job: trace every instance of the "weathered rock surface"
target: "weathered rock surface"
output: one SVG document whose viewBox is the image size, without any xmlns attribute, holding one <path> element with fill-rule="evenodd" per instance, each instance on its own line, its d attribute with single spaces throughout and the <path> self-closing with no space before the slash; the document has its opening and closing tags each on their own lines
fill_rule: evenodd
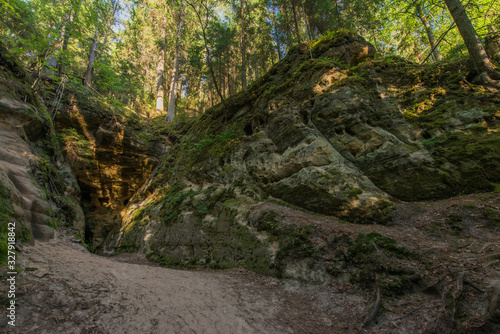
<svg viewBox="0 0 500 334">
<path fill-rule="evenodd" d="M 147 179 L 158 161 L 158 155 L 163 153 L 164 147 L 158 144 L 154 145 L 140 139 L 139 134 L 140 127 L 138 123 L 134 126 L 115 116 L 101 103 L 91 97 L 70 95 L 56 118 L 56 128 L 60 131 L 67 129 L 74 129 L 86 139 L 93 154 L 85 161 L 72 161 L 72 170 L 79 183 L 82 193 L 82 202 L 86 216 L 86 239 L 92 248 L 97 248 L 110 231 L 122 222 L 120 213 L 132 196 Z"/>
<path fill-rule="evenodd" d="M 6 205 L 2 208 L 2 217 L 17 221 L 18 236 L 23 240 L 30 240 L 32 236 L 36 239 L 46 241 L 53 237 L 54 233 L 53 227 L 57 226 L 58 222 L 64 222 L 83 232 L 85 223 L 82 209 L 79 204 L 79 190 L 78 185 L 69 168 L 54 147 L 58 143 L 53 141 L 54 130 L 48 116 L 39 102 L 25 86 L 26 79 L 24 71 L 12 58 L 8 58 L 5 49 L 0 44 L 0 56 L 2 65 L 0 69 L 0 185 L 2 189 L 2 200 Z M 74 190 L 70 193 L 66 192 L 70 189 Z M 47 155 L 52 153 L 53 157 Z"/>
<path fill-rule="evenodd" d="M 485 40 L 485 44 L 486 44 L 485 48 L 487 53 L 489 57 L 498 61 L 500 60 L 500 33 L 495 33 L 497 34 L 492 34 L 486 37 Z"/>
<path fill-rule="evenodd" d="M 107 250 L 140 250 L 173 258 L 173 262 L 202 259 L 206 263 L 247 261 L 245 246 L 265 254 L 264 266 L 275 261 L 276 245 L 263 238 L 247 221 L 248 209 L 269 196 L 310 211 L 353 222 L 386 224 L 391 222 L 394 202 L 439 199 L 466 192 L 492 190 L 500 163 L 499 146 L 480 161 L 475 161 L 480 149 L 467 149 L 464 158 L 459 160 L 451 154 L 467 144 L 452 141 L 450 134 L 477 132 L 484 133 L 485 146 L 498 142 L 498 109 L 477 95 L 477 103 L 462 103 L 465 93 L 459 83 L 462 77 L 451 74 L 448 64 L 439 69 L 425 68 L 400 60 L 365 61 L 374 57 L 373 47 L 357 36 L 338 32 L 312 44 L 312 60 L 306 47 L 295 49 L 247 91 L 234 97 L 197 120 L 179 124 L 170 132 L 187 133 L 166 157 L 154 175 L 132 199 L 124 212 L 122 226 L 111 234 L 106 246 Z M 439 81 L 447 82 L 447 90 L 434 88 Z M 461 63 L 453 66 L 465 71 L 467 66 Z M 492 100 L 499 98 L 498 93 L 489 93 Z M 217 133 L 207 137 L 204 133 Z M 219 240 L 221 232 L 225 241 Z"/>
<path fill-rule="evenodd" d="M 196 119 L 180 119 L 164 132 L 175 144 L 169 151 L 140 137 L 140 129 L 102 112 L 101 106 L 81 105 L 83 99 L 68 100 L 57 118 L 59 129 L 75 129 L 86 138 L 93 153 L 90 160 L 71 166 L 80 181 L 87 220 L 86 238 L 102 253 L 141 252 L 164 266 L 188 268 L 199 267 L 224 268 L 237 266 L 274 276 L 318 283 L 332 283 L 341 291 L 371 291 L 375 285 L 383 296 L 415 306 L 409 313 L 416 312 L 420 303 L 427 302 L 434 309 L 425 311 L 424 333 L 428 323 L 438 332 L 455 332 L 471 328 L 498 329 L 498 257 L 497 253 L 499 198 L 500 166 L 499 93 L 468 84 L 464 79 L 469 73 L 466 61 L 451 64 L 439 63 L 424 67 L 393 57 L 373 61 L 374 49 L 360 37 L 345 33 L 334 33 L 312 44 L 311 50 L 304 46 L 295 49 L 248 89 Z M 31 215 L 44 214 L 43 204 L 34 203 Z M 50 238 L 50 231 L 44 227 L 37 229 L 41 238 Z M 487 194 L 460 197 L 453 196 L 480 192 Z"/>
<path fill-rule="evenodd" d="M 337 286 L 371 290 L 376 284 L 384 296 L 417 300 L 418 291 L 432 291 L 452 302 L 442 305 L 442 320 L 432 321 L 439 332 L 452 332 L 466 327 L 456 321 L 458 312 L 471 320 L 476 309 L 481 314 L 472 328 L 497 328 L 493 301 L 498 290 L 497 265 L 490 261 L 493 251 L 472 245 L 497 243 L 498 194 L 493 193 L 465 198 L 454 195 L 491 191 L 498 187 L 500 169 L 499 93 L 467 85 L 463 80 L 468 72 L 467 62 L 421 66 L 396 58 L 370 61 L 371 47 L 358 37 L 347 34 L 335 34 L 312 44 L 313 60 L 307 48 L 297 48 L 243 93 L 236 95 L 196 120 L 180 121 L 169 129 L 168 135 L 179 140 L 164 158 L 150 178 L 132 198 L 123 212 L 123 224 L 109 235 L 102 250 L 106 253 L 141 252 L 164 266 L 189 268 L 198 266 L 216 268 L 240 266 L 262 273 L 312 282 L 329 282 Z M 465 276 L 483 286 L 457 300 L 456 285 Z M 447 198 L 441 202 L 418 202 Z M 475 270 L 465 263 L 478 263 Z M 339 62 L 341 54 L 348 55 Z"/>
</svg>

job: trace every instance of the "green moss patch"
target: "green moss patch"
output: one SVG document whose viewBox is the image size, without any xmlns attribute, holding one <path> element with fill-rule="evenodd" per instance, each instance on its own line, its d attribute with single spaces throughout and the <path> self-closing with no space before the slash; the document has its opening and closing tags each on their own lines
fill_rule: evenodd
<svg viewBox="0 0 500 334">
<path fill-rule="evenodd" d="M 483 210 L 484 217 L 489 220 L 492 224 L 496 226 L 500 226 L 500 210 L 498 210 L 494 208 L 489 206 L 485 206 Z"/>
<path fill-rule="evenodd" d="M 379 287 L 384 295 L 397 295 L 412 292 L 414 284 L 419 280 L 419 276 L 414 269 L 412 263 L 417 257 L 414 253 L 399 245 L 392 239 L 377 233 L 371 233 L 367 234 L 360 234 L 353 242 L 349 242 L 349 246 L 346 261 L 357 268 L 356 274 L 352 276 L 352 281 L 368 288 L 375 279 L 375 275 L 378 276 L 377 280 Z"/>
<path fill-rule="evenodd" d="M 500 131 L 490 131 L 481 129 L 479 132 L 477 128 L 473 128 L 465 131 L 459 131 L 449 132 L 437 137 L 433 137 L 426 142 L 426 146 L 431 149 L 432 154 L 437 158 L 444 158 L 458 167 L 462 175 L 459 181 L 460 192 L 482 192 L 493 191 L 496 187 L 491 183 L 500 181 Z"/>
<path fill-rule="evenodd" d="M 277 275 L 281 278 L 286 262 L 293 261 L 303 258 L 309 258 L 314 257 L 318 254 L 318 250 L 311 240 L 313 229 L 313 225 L 308 225 L 300 226 L 292 224 L 287 224 L 280 221 L 280 215 L 273 211 L 265 211 L 260 216 L 252 225 L 259 231 L 266 232 L 269 236 L 268 242 L 278 242 L 279 246 L 276 258 Z"/>
</svg>

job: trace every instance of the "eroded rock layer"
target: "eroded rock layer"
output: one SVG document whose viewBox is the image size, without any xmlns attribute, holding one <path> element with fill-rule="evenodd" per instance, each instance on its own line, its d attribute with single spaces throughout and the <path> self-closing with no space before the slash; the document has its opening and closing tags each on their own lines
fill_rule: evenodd
<svg viewBox="0 0 500 334">
<path fill-rule="evenodd" d="M 79 183 L 82 190 L 82 203 L 85 209 L 86 217 L 86 240 L 93 249 L 97 248 L 110 231 L 121 223 L 121 212 L 133 195 L 147 179 L 158 162 L 158 157 L 166 149 L 158 141 L 154 146 L 140 137 L 141 124 L 124 121 L 123 116 L 116 116 L 101 103 L 96 103 L 96 99 L 70 94 L 67 100 L 56 118 L 56 126 L 59 132 L 70 131 L 76 131 L 88 145 L 90 151 L 86 159 L 71 159 L 73 172 Z"/>
<path fill-rule="evenodd" d="M 467 84 L 466 77 L 470 71 L 466 61 L 422 66 L 393 57 L 374 61 L 373 47 L 359 37 L 340 32 L 331 34 L 308 47 L 296 48 L 246 91 L 234 96 L 197 119 L 176 121 L 166 132 L 175 145 L 162 159 L 150 178 L 130 200 L 123 212 L 123 224 L 109 234 L 102 251 L 107 254 L 137 251 L 166 266 L 188 268 L 200 266 L 215 268 L 242 266 L 261 273 L 313 282 L 332 282 L 340 287 L 370 288 L 376 284 L 385 296 L 400 296 L 431 288 L 453 300 L 454 287 L 468 261 L 478 262 L 477 270 L 467 269 L 465 275 L 481 282 L 488 294 L 473 293 L 462 301 L 444 305 L 443 332 L 457 327 L 454 318 L 460 303 L 466 318 L 474 317 L 470 304 L 481 311 L 482 325 L 495 318 L 490 303 L 496 292 L 496 272 L 489 261 L 494 251 L 474 247 L 478 235 L 489 243 L 498 240 L 494 227 L 497 223 L 491 217 L 499 212 L 499 197 L 495 193 L 463 199 L 454 196 L 468 193 L 491 192 L 498 187 L 500 171 L 499 92 Z M 451 270 L 446 271 L 442 261 L 456 252 L 459 243 L 474 255 L 457 257 Z M 430 206 L 420 201 L 445 199 Z"/>
<path fill-rule="evenodd" d="M 68 225 L 83 233 L 85 226 L 84 214 L 80 205 L 80 189 L 61 153 L 51 120 L 44 107 L 26 84 L 27 80 L 24 70 L 7 52 L 1 44 L 0 46 L 0 126 L 0 215 L 2 226 L 2 237 L 9 221 L 15 221 L 19 239 L 25 241 L 36 239 L 45 241 L 53 237 L 55 228 L 60 224 Z"/>
</svg>

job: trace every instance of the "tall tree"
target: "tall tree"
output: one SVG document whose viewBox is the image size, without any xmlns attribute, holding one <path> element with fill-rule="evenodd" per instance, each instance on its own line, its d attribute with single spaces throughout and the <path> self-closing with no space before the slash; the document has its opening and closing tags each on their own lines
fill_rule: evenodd
<svg viewBox="0 0 500 334">
<path fill-rule="evenodd" d="M 74 1 L 70 1 L 71 8 L 70 8 L 68 20 L 63 29 L 63 38 L 62 51 L 59 56 L 57 67 L 58 76 L 60 77 L 62 74 L 64 64 L 71 34 L 72 32 L 75 19 L 77 16 L 81 5 L 81 1 L 76 1 L 72 0 Z"/>
<path fill-rule="evenodd" d="M 246 52 L 246 28 L 245 24 L 246 18 L 246 0 L 241 0 L 241 28 L 240 44 L 241 52 L 241 73 L 242 89 L 245 90 L 247 89 L 247 75 Z"/>
<path fill-rule="evenodd" d="M 202 9 L 197 7 L 193 2 L 187 1 L 186 2 L 193 10 L 197 18 L 200 25 L 201 30 L 204 44 L 205 48 L 206 58 L 210 74 L 214 88 L 222 103 L 225 104 L 224 98 L 219 87 L 212 62 L 212 58 L 210 50 L 209 43 L 207 36 L 207 29 L 209 22 L 209 9 L 208 5 L 204 4 L 205 3 L 200 2 L 200 6 L 204 8 L 205 14 L 205 18 L 204 23 L 201 14 Z"/>
<path fill-rule="evenodd" d="M 500 79 L 489 59 L 483 46 L 460 0 L 445 0 L 445 3 L 452 16 L 455 23 L 463 39 L 473 63 L 483 80 L 492 79 L 488 76 L 494 76 L 495 79 Z"/>
<path fill-rule="evenodd" d="M 184 21 L 185 10 L 186 0 L 183 0 L 181 5 L 179 19 L 177 27 L 177 33 L 176 38 L 174 59 L 171 82 L 170 86 L 169 101 L 166 119 L 168 123 L 173 120 L 175 116 L 175 101 L 176 87 L 178 75 L 179 67 L 180 49 L 182 32 Z"/>
<path fill-rule="evenodd" d="M 440 56 L 439 50 L 436 44 L 432 27 L 427 18 L 422 8 L 422 4 L 418 1 L 416 4 L 415 10 L 416 8 L 416 14 L 419 19 L 424 27 L 429 41 L 430 47 L 432 51 L 434 59 L 437 61 L 441 61 L 442 59 L 441 54 Z"/>
<path fill-rule="evenodd" d="M 100 28 L 104 30 L 104 39 L 103 48 L 107 47 L 107 39 L 112 26 L 114 22 L 115 16 L 118 9 L 119 4 L 118 0 L 112 0 L 109 4 L 111 7 L 111 12 L 107 7 L 108 3 L 100 4 L 96 1 L 96 6 L 103 6 L 102 10 L 104 17 L 103 19 L 104 23 L 102 27 L 96 26 L 95 32 L 91 47 L 89 54 L 88 63 L 85 76 L 85 85 L 91 88 L 93 79 L 94 71 L 94 66 L 96 59 L 97 47 L 99 43 L 100 33 Z"/>
<path fill-rule="evenodd" d="M 166 18 L 165 12 L 164 12 L 161 19 L 161 23 L 159 28 L 161 32 L 160 34 L 160 38 L 158 42 L 158 60 L 156 68 L 156 102 L 155 115 L 162 115 L 164 111 L 164 100 L 165 88 L 164 77 L 165 73 L 166 43 L 166 31 L 167 27 Z"/>
</svg>

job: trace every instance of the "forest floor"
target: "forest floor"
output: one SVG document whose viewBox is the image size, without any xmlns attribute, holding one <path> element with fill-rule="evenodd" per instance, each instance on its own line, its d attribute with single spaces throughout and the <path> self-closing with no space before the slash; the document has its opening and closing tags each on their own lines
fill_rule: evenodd
<svg viewBox="0 0 500 334">
<path fill-rule="evenodd" d="M 58 232 L 51 242 L 22 245 L 18 257 L 18 265 L 21 270 L 17 277 L 17 311 L 16 327 L 7 326 L 2 320 L 0 332 L 7 333 L 196 333 L 437 333 L 444 314 L 442 295 L 422 291 L 383 300 L 383 313 L 377 316 L 371 327 L 362 330 L 363 324 L 373 305 L 373 294 L 354 288 L 348 283 L 313 285 L 261 276 L 243 269 L 215 270 L 177 270 L 160 267 L 137 254 L 121 254 L 114 257 L 104 257 L 89 253 L 74 236 Z M 433 250 L 433 263 L 426 271 L 437 277 L 442 270 L 449 272 L 466 270 L 467 280 L 476 284 L 464 286 L 463 298 L 480 316 L 491 293 L 483 293 L 496 288 L 490 284 L 496 281 L 500 287 L 498 253 L 500 246 L 499 228 L 489 226 L 480 213 L 486 208 L 500 209 L 500 194 L 485 194 L 461 196 L 442 201 L 398 204 L 393 226 L 337 224 L 331 219 L 267 202 L 255 209 L 279 209 L 287 218 L 297 223 L 311 223 L 324 228 L 324 234 L 381 232 L 423 253 Z M 452 213 L 464 217 L 459 223 L 460 233 L 449 233 L 456 227 L 445 222 Z M 7 294 L 6 280 L 2 277 L 0 291 L 3 300 Z M 478 323 L 462 324 L 463 329 L 482 326 L 478 317 Z M 470 333 L 487 333 L 485 328 Z"/>
<path fill-rule="evenodd" d="M 55 240 L 24 247 L 18 255 L 23 270 L 17 277 L 17 318 L 15 327 L 5 326 L 0 329 L 3 333 L 86 333 L 308 333 L 330 333 L 332 322 L 327 306 L 332 303 L 327 287 L 303 286 L 295 283 L 285 283 L 241 269 L 184 271 L 159 267 L 138 255 L 124 254 L 111 258 L 98 256 L 89 252 L 73 238 L 59 233 Z M 6 295 L 5 287 L 2 283 L 2 295 Z M 343 296 L 336 296 L 338 304 Z"/>
</svg>

